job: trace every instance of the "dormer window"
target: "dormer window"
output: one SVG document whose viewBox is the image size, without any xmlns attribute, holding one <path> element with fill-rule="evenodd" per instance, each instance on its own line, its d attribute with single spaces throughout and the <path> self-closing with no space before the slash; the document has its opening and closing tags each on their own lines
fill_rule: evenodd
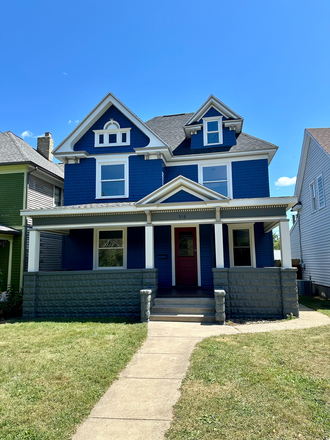
<svg viewBox="0 0 330 440">
<path fill-rule="evenodd" d="M 218 117 L 215 117 L 203 118 L 203 124 L 204 142 L 204 146 L 214 145 L 218 145 L 223 143 L 222 128 L 222 117 L 216 116 Z"/>
<path fill-rule="evenodd" d="M 104 126 L 103 130 L 94 130 L 95 136 L 95 147 L 106 147 L 126 145 L 130 145 L 130 132 L 131 128 L 120 128 L 120 124 L 112 119 L 109 120 Z"/>
</svg>

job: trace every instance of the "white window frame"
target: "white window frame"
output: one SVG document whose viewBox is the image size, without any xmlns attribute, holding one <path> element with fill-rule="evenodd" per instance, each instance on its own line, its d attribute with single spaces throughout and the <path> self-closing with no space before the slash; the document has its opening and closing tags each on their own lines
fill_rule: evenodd
<svg viewBox="0 0 330 440">
<path fill-rule="evenodd" d="M 223 144 L 223 137 L 222 120 L 222 116 L 218 116 L 214 117 L 211 117 L 203 118 L 203 134 L 204 146 L 220 145 Z M 219 133 L 219 142 L 213 143 L 208 143 L 208 133 L 215 133 L 215 132 Z M 208 131 L 207 127 L 207 123 L 210 122 L 214 122 L 212 121 L 217 121 L 218 123 L 218 130 L 216 131 Z"/>
<path fill-rule="evenodd" d="M 312 211 L 312 213 L 316 212 L 317 208 L 316 191 L 316 185 L 314 180 L 310 183 L 309 187 L 310 191 L 311 213 Z M 314 195 L 313 192 L 313 186 L 314 188 Z"/>
<path fill-rule="evenodd" d="M 317 184 L 318 202 L 318 207 L 319 209 L 323 209 L 326 205 L 325 194 L 324 187 L 324 183 L 323 174 L 321 173 L 316 179 Z M 320 200 L 319 185 L 319 179 L 321 179 L 322 183 L 322 188 L 324 204 L 321 206 Z"/>
<path fill-rule="evenodd" d="M 256 259 L 255 244 L 254 227 L 254 223 L 248 223 L 244 224 L 228 224 L 229 249 L 230 265 L 230 267 L 251 267 L 255 268 L 256 266 Z M 235 266 L 234 263 L 234 258 L 233 235 L 233 231 L 235 230 L 239 230 L 241 229 L 248 229 L 249 231 L 250 248 L 251 266 Z"/>
<path fill-rule="evenodd" d="M 114 270 L 127 269 L 127 227 L 120 228 L 116 227 L 111 228 L 107 227 L 108 228 L 94 228 L 94 235 L 93 258 L 93 270 Z M 119 266 L 113 267 L 98 267 L 99 257 L 99 231 L 122 231 L 123 237 L 123 266 L 117 267 Z"/>
<path fill-rule="evenodd" d="M 103 130 L 93 130 L 95 135 L 95 139 L 94 146 L 97 147 L 103 147 L 126 146 L 130 146 L 130 134 L 131 128 L 121 128 L 118 122 L 111 119 L 111 120 L 107 122 L 104 126 Z M 116 134 L 116 143 L 109 143 L 109 134 Z M 115 129 L 107 129 L 106 127 L 110 125 L 114 125 L 118 127 Z M 122 140 L 122 134 L 126 133 L 126 140 L 124 143 Z M 100 136 L 103 135 L 103 143 L 100 143 Z"/>
<path fill-rule="evenodd" d="M 219 161 L 213 160 L 215 161 L 207 161 L 198 164 L 198 183 L 199 183 L 204 186 L 203 175 L 203 167 L 220 166 L 226 166 L 227 168 L 227 197 L 231 198 L 233 197 L 232 192 L 232 169 L 231 162 L 229 161 Z"/>
<path fill-rule="evenodd" d="M 101 160 L 96 160 L 96 199 L 108 199 L 129 198 L 129 177 L 128 156 L 126 159 L 116 160 L 103 159 Z M 124 189 L 124 195 L 106 196 L 102 196 L 101 173 L 101 167 L 104 165 L 124 165 L 124 178 L 125 182 Z"/>
</svg>

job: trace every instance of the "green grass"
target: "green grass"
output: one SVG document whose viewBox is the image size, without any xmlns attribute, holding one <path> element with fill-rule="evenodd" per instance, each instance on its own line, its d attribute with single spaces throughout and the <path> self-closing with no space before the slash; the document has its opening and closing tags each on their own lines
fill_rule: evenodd
<svg viewBox="0 0 330 440">
<path fill-rule="evenodd" d="M 74 321 L 15 322 L 0 325 L 0 440 L 61 440 L 70 439 L 77 425 L 89 414 L 91 409 L 130 360 L 148 334 L 146 324 L 107 319 L 102 320 Z"/>
<path fill-rule="evenodd" d="M 307 307 L 308 307 L 324 314 L 330 317 L 330 300 L 318 297 L 313 297 L 309 296 L 299 295 L 299 302 Z"/>
<path fill-rule="evenodd" d="M 269 439 L 286 440 L 299 439 L 303 440 L 330 439 L 330 325 L 317 328 L 302 330 L 214 337 L 202 341 L 192 355 L 190 366 L 181 389 L 182 394 L 174 409 L 175 418 L 165 438 L 173 440 L 213 439 L 230 440 L 265 440 Z"/>
</svg>

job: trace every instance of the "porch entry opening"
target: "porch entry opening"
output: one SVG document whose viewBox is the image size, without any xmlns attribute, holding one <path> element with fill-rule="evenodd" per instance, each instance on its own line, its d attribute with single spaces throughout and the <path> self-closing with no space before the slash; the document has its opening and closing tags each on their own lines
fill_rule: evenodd
<svg viewBox="0 0 330 440">
<path fill-rule="evenodd" d="M 192 227 L 190 228 L 175 228 L 175 258 L 176 280 L 176 286 L 198 286 L 197 265 L 197 253 L 196 232 L 196 228 Z"/>
</svg>

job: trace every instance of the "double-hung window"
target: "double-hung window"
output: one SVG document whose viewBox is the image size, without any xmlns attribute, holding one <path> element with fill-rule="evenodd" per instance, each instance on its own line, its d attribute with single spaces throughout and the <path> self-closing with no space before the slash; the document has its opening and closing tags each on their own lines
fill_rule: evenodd
<svg viewBox="0 0 330 440">
<path fill-rule="evenodd" d="M 222 125 L 222 117 L 212 117 L 208 118 L 203 118 L 203 124 L 204 142 L 204 146 L 209 146 L 222 144 L 223 142 Z"/>
<path fill-rule="evenodd" d="M 310 184 L 310 188 L 311 204 L 311 208 L 312 212 L 315 212 L 316 210 L 316 190 L 315 183 L 314 181 Z"/>
<path fill-rule="evenodd" d="M 54 206 L 59 207 L 57 206 L 62 206 L 62 188 L 55 186 L 54 189 Z"/>
<path fill-rule="evenodd" d="M 228 225 L 229 238 L 230 256 L 230 267 L 255 267 L 256 265 L 255 253 L 254 240 L 254 224 L 247 224 L 245 225 Z"/>
<path fill-rule="evenodd" d="M 212 166 L 201 166 L 201 184 L 227 197 L 229 193 L 228 188 L 228 180 L 227 165 L 216 165 Z"/>
<path fill-rule="evenodd" d="M 121 162 L 103 162 L 101 161 L 97 162 L 96 183 L 96 198 L 128 198 L 128 160 Z"/>
<path fill-rule="evenodd" d="M 97 230 L 96 243 L 96 268 L 125 268 L 126 264 L 125 245 L 125 230 L 121 229 L 122 230 Z"/>
</svg>

